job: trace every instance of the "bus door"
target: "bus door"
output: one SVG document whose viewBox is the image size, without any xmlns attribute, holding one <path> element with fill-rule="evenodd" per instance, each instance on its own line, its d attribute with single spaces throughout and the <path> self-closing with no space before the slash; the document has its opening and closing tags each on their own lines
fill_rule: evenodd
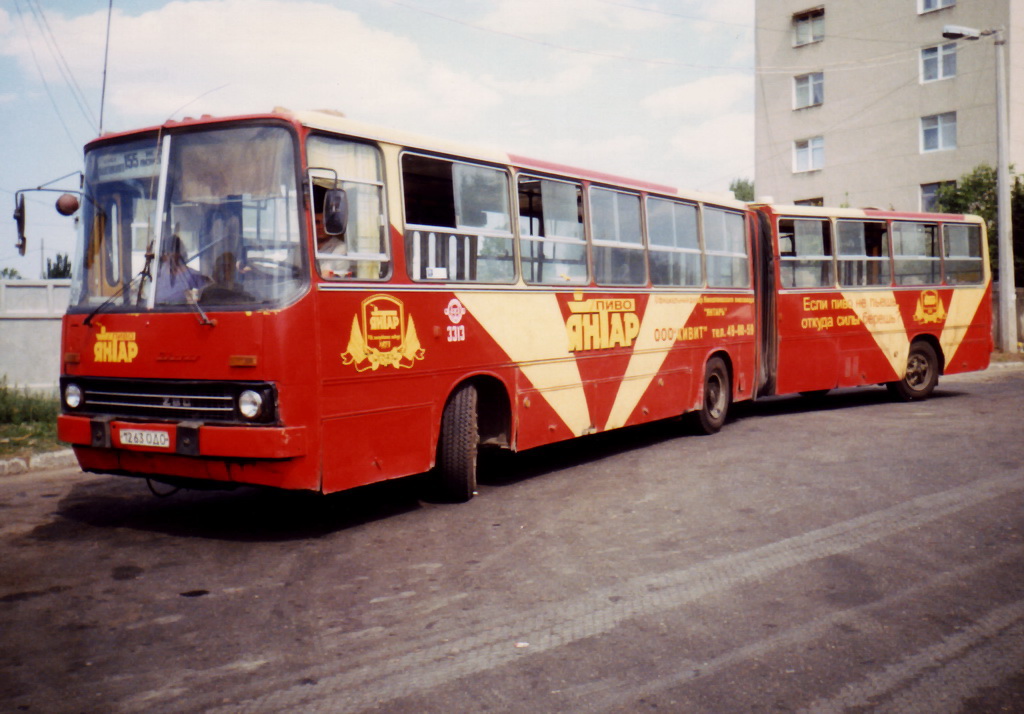
<svg viewBox="0 0 1024 714">
<path fill-rule="evenodd" d="M 834 314 L 842 295 L 835 289 L 832 224 L 827 217 L 797 217 L 779 216 L 775 223 L 779 260 L 778 308 L 778 364 L 776 392 L 780 394 L 834 388 L 838 382 L 839 349 L 834 329 L 836 325 Z"/>
<path fill-rule="evenodd" d="M 759 211 L 754 213 L 753 237 L 753 246 L 755 265 L 755 291 L 758 307 L 757 315 L 758 355 L 758 374 L 755 387 L 755 396 L 768 396 L 775 393 L 778 353 L 776 290 L 774 253 L 773 249 L 771 219 L 764 213 Z"/>
</svg>

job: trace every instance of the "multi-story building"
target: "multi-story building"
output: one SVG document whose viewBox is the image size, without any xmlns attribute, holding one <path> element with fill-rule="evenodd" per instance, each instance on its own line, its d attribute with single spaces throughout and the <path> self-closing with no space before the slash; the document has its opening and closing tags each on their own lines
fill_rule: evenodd
<svg viewBox="0 0 1024 714">
<path fill-rule="evenodd" d="M 944 39 L 943 27 L 950 24 L 985 30 L 1004 27 L 1010 135 L 1009 159 L 1018 171 L 1024 171 L 1024 0 L 818 0 L 756 0 L 756 193 L 782 203 L 815 203 L 913 211 L 933 208 L 935 189 L 944 182 L 954 181 L 980 164 L 996 165 L 996 54 L 992 35 L 976 41 Z"/>
</svg>

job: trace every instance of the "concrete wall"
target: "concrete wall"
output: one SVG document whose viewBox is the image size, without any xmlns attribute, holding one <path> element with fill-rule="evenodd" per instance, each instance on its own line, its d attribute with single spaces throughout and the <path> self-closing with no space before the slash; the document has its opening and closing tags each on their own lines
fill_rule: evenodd
<svg viewBox="0 0 1024 714">
<path fill-rule="evenodd" d="M 1024 85 L 1019 76 L 1024 64 L 1024 13 L 1021 0 L 974 0 L 920 15 L 915 0 L 862 0 L 858 2 L 820 2 L 808 0 L 756 0 L 757 45 L 755 183 L 758 196 L 771 196 L 779 203 L 822 198 L 826 206 L 843 205 L 912 211 L 921 210 L 921 185 L 956 180 L 983 162 L 995 166 L 995 53 L 992 38 L 958 42 L 957 73 L 954 78 L 921 83 L 920 54 L 923 48 L 945 44 L 941 30 L 946 23 L 985 28 L 1009 24 L 1008 63 L 1011 112 L 1011 164 L 1024 165 Z M 921 152 L 921 117 L 947 113 L 957 113 L 957 149 Z M 825 39 L 812 44 L 793 47 L 793 15 L 815 7 L 824 7 Z M 825 97 L 820 105 L 795 110 L 793 94 L 794 77 L 821 71 Z M 825 162 L 821 169 L 797 172 L 793 164 L 793 141 L 823 137 Z"/>
<path fill-rule="evenodd" d="M 70 294 L 70 280 L 0 280 L 0 377 L 6 376 L 7 384 L 32 391 L 55 391 L 57 386 L 60 368 L 61 317 L 66 309 Z"/>
</svg>

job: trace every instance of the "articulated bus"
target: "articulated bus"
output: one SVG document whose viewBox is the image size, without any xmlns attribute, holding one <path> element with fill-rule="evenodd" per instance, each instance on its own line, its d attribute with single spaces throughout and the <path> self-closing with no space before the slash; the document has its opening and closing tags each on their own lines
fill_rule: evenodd
<svg viewBox="0 0 1024 714">
<path fill-rule="evenodd" d="M 734 401 L 857 385 L 888 384 L 901 400 L 927 397 L 940 374 L 985 368 L 992 346 L 989 272 L 984 224 L 974 217 L 751 205 L 391 131 L 331 114 L 276 111 L 265 115 L 192 119 L 100 138 L 87 145 L 79 217 L 82 229 L 68 312 L 64 318 L 59 437 L 72 445 L 82 469 L 196 487 L 251 484 L 327 493 L 428 471 L 439 495 L 457 502 L 473 497 L 481 448 L 519 450 L 692 412 L 703 432 L 717 432 Z"/>
</svg>

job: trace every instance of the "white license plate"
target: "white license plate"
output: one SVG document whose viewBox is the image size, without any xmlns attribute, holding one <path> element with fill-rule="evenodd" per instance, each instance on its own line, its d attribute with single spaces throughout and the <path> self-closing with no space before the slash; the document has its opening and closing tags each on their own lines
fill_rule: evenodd
<svg viewBox="0 0 1024 714">
<path fill-rule="evenodd" d="M 154 448 L 170 448 L 170 437 L 168 432 L 162 431 L 138 429 L 120 429 L 120 441 L 122 445 L 153 447 Z"/>
</svg>

